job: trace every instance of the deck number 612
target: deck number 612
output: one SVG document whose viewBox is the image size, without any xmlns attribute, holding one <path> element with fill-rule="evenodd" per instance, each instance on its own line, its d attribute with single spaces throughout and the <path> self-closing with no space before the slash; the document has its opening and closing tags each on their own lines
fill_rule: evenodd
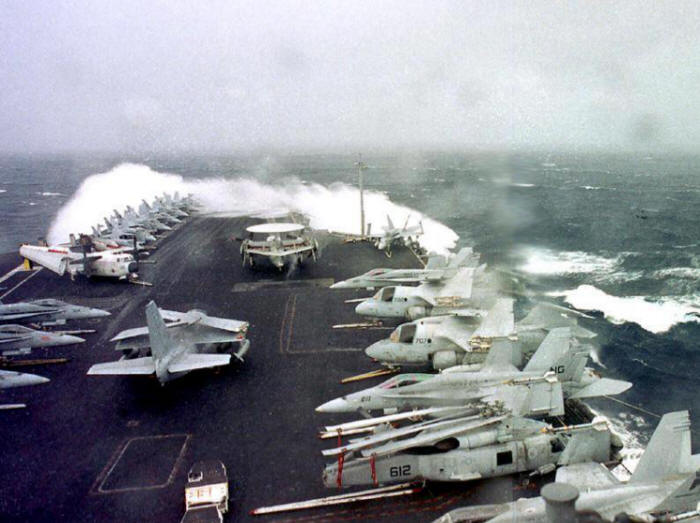
<svg viewBox="0 0 700 523">
<path fill-rule="evenodd" d="M 394 478 L 403 476 L 407 476 L 411 474 L 411 464 L 399 466 L 394 466 L 390 467 L 389 471 L 390 473 L 390 477 Z"/>
</svg>

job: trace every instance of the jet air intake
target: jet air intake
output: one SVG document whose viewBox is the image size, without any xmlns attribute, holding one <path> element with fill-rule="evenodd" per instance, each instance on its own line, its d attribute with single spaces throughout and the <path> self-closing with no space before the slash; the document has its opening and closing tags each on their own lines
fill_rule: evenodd
<svg viewBox="0 0 700 523">
<path fill-rule="evenodd" d="M 439 370 L 443 370 L 447 368 L 452 367 L 457 365 L 457 355 L 455 351 L 449 350 L 451 351 L 442 351 L 436 352 L 433 356 L 433 365 L 434 369 Z"/>
</svg>

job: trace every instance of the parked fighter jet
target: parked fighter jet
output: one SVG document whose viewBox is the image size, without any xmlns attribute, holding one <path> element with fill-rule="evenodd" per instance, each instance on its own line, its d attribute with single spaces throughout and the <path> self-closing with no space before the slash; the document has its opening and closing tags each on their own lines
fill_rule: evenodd
<svg viewBox="0 0 700 523">
<path fill-rule="evenodd" d="M 467 481 L 524 472 L 543 474 L 551 472 L 558 466 L 584 462 L 608 462 L 619 445 L 604 421 L 596 420 L 589 424 L 556 428 L 542 421 L 504 415 L 488 418 L 478 416 L 447 415 L 434 420 L 423 421 L 394 429 L 383 424 L 375 425 L 373 434 L 321 452 L 325 457 L 337 456 L 344 462 L 326 465 L 322 479 L 327 487 L 339 486 L 375 485 L 404 481 L 422 480 L 445 481 Z"/>
<path fill-rule="evenodd" d="M 194 309 L 183 313 L 181 312 L 159 309 L 159 313 L 166 323 L 169 336 L 179 343 L 189 345 L 195 345 L 203 352 L 219 353 L 224 351 L 229 352 L 233 346 L 239 347 L 233 355 L 241 361 L 248 350 L 250 343 L 246 336 L 249 324 L 243 321 L 209 316 L 199 310 Z M 123 331 L 114 336 L 110 341 L 117 342 L 116 349 L 123 352 L 128 359 L 138 356 L 141 351 L 150 349 L 149 327 L 140 327 Z"/>
<path fill-rule="evenodd" d="M 493 339 L 504 338 L 515 334 L 513 310 L 513 300 L 509 298 L 502 298 L 497 300 L 494 306 L 481 318 L 474 317 L 470 311 L 465 317 L 458 312 L 448 316 L 434 316 L 424 318 L 400 325 L 391 333 L 390 337 L 374 343 L 365 350 L 367 356 L 388 365 L 423 365 L 430 364 L 435 370 L 442 370 L 453 366 L 480 363 L 484 360 Z M 521 360 L 517 359 L 512 362 L 517 366 Z"/>
<path fill-rule="evenodd" d="M 51 381 L 47 378 L 33 374 L 16 372 L 12 371 L 0 370 L 0 389 L 28 386 L 42 384 Z"/>
<path fill-rule="evenodd" d="M 152 356 L 132 358 L 123 358 L 117 361 L 93 365 L 88 371 L 89 375 L 155 375 L 162 385 L 193 370 L 228 365 L 231 359 L 231 354 L 207 353 L 195 343 L 185 339 L 181 340 L 169 333 L 168 328 L 155 303 L 151 300 L 146 307 L 146 314 L 149 344 Z"/>
<path fill-rule="evenodd" d="M 5 356 L 10 355 L 29 354 L 33 348 L 68 345 L 80 343 L 86 341 L 82 338 L 57 332 L 40 331 L 19 325 L 9 324 L 11 325 L 0 325 L 0 352 Z"/>
<path fill-rule="evenodd" d="M 368 234 L 373 240 L 376 247 L 380 250 L 384 250 L 387 256 L 391 257 L 391 249 L 393 245 L 399 244 L 407 246 L 414 246 L 417 242 L 417 238 L 424 234 L 422 222 L 409 227 L 408 223 L 410 216 L 406 218 L 404 225 L 400 228 L 394 225 L 389 215 L 387 215 L 387 223 L 382 229 L 382 233 L 378 235 L 371 235 L 368 230 Z"/>
<path fill-rule="evenodd" d="M 699 518 L 698 505 L 700 498 L 700 454 L 691 455 L 690 422 L 687 410 L 665 414 L 656 429 L 635 471 L 628 482 L 620 483 L 608 470 L 598 463 L 582 463 L 565 466 L 557 470 L 556 481 L 576 487 L 580 494 L 575 504 L 577 510 L 594 510 L 606 518 L 612 518 L 623 511 L 632 516 L 631 520 L 650 523 L 689 520 Z M 536 523 L 549 523 L 544 498 L 521 498 L 514 502 L 497 505 L 475 506 L 453 510 L 438 519 L 436 523 L 476 522 L 503 523 L 521 522 Z"/>
<path fill-rule="evenodd" d="M 0 370 L 0 389 L 19 387 L 42 384 L 50 381 L 49 379 L 44 377 L 33 374 L 10 371 Z M 0 410 L 8 410 L 25 408 L 27 404 L 21 403 L 16 404 L 0 404 Z"/>
<path fill-rule="evenodd" d="M 379 385 L 329 401 L 317 408 L 317 412 L 338 412 L 367 411 L 397 408 L 404 409 L 452 405 L 464 405 L 474 401 L 490 403 L 501 400 L 515 415 L 532 416 L 542 415 L 539 411 L 550 413 L 563 399 L 556 400 L 549 396 L 553 384 L 560 385 L 559 392 L 570 398 L 578 399 L 620 394 L 632 386 L 629 382 L 598 377 L 594 372 L 584 367 L 589 351 L 581 351 L 573 341 L 569 328 L 559 328 L 551 331 L 522 371 L 512 366 L 514 343 L 506 340 L 495 342 L 479 371 L 465 372 L 445 372 L 439 375 L 425 374 L 402 374 L 389 379 Z M 542 406 L 534 405 L 538 401 L 517 397 L 519 393 L 528 394 L 522 387 L 531 385 L 546 392 L 529 390 L 531 394 L 543 393 L 547 399 Z"/>
<path fill-rule="evenodd" d="M 73 279 L 77 274 L 83 274 L 87 276 L 112 277 L 120 279 L 133 279 L 137 278 L 138 265 L 133 255 L 120 249 L 97 251 L 88 236 L 80 237 L 85 243 L 79 246 L 40 246 L 24 244 L 20 247 L 19 254 L 31 263 L 40 265 L 60 275 L 68 272 Z"/>
<path fill-rule="evenodd" d="M 46 325 L 60 325 L 65 324 L 67 320 L 74 320 L 89 319 L 110 316 L 109 312 L 99 309 L 75 305 L 54 299 L 41 299 L 27 302 L 20 302 L 9 304 L 0 303 L 0 323 L 30 323 Z"/>
<path fill-rule="evenodd" d="M 355 312 L 360 315 L 381 318 L 401 318 L 413 320 L 429 316 L 442 315 L 458 311 L 464 315 L 480 315 L 496 301 L 496 288 L 490 276 L 485 273 L 485 265 L 475 268 L 459 268 L 453 276 L 440 282 L 425 282 L 416 287 L 392 286 L 382 288 L 373 296 L 357 305 Z"/>
<path fill-rule="evenodd" d="M 431 256 L 424 269 L 399 269 L 379 268 L 373 269 L 361 275 L 331 285 L 331 289 L 360 288 L 373 289 L 379 287 L 398 284 L 432 282 L 438 282 L 443 281 L 455 275 L 459 267 L 477 267 L 479 257 L 469 247 L 461 249 L 458 253 L 447 260 L 442 256 Z"/>
<path fill-rule="evenodd" d="M 287 223 L 271 222 L 251 226 L 246 229 L 250 237 L 242 241 L 240 249 L 243 264 L 252 266 L 262 259 L 267 259 L 276 267 L 281 270 L 287 261 L 300 263 L 303 257 L 317 259 L 319 247 L 317 241 L 307 233 L 304 225 L 295 223 Z"/>
</svg>

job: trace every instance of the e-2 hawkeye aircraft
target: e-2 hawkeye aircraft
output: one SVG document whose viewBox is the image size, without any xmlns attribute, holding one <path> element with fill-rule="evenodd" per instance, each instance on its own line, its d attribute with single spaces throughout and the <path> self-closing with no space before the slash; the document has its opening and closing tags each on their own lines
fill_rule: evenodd
<svg viewBox="0 0 700 523">
<path fill-rule="evenodd" d="M 567 497 L 577 511 L 596 511 L 600 516 L 610 519 L 622 513 L 626 514 L 625 519 L 618 520 L 639 523 L 669 523 L 673 521 L 697 521 L 700 517 L 700 454 L 691 455 L 690 421 L 688 411 L 666 413 L 660 421 L 630 480 L 623 484 L 599 463 L 587 462 L 564 466 L 556 471 L 556 484 L 567 484 L 573 495 Z M 474 523 L 486 521 L 490 523 L 558 523 L 562 518 L 552 519 L 554 511 L 548 506 L 543 497 L 531 498 L 522 498 L 509 503 L 468 507 L 452 510 L 435 521 L 435 523 Z M 561 498 L 560 505 L 566 501 Z"/>
<path fill-rule="evenodd" d="M 439 417 L 395 428 L 376 418 L 371 435 L 322 451 L 323 456 L 337 458 L 338 462 L 328 464 L 323 471 L 323 483 L 328 487 L 340 486 L 379 485 L 397 482 L 421 480 L 461 482 L 525 472 L 537 475 L 549 473 L 559 466 L 591 461 L 605 463 L 617 458 L 622 445 L 617 437 L 613 435 L 605 421 L 597 419 L 591 423 L 555 428 L 545 422 L 506 415 L 484 417 L 479 415 L 465 416 L 454 410 L 441 412 Z M 342 434 L 344 426 L 329 427 Z M 351 430 L 352 421 L 347 426 Z"/>
<path fill-rule="evenodd" d="M 465 405 L 471 402 L 486 402 L 492 404 L 498 400 L 510 406 L 514 415 L 533 416 L 552 415 L 561 402 L 563 414 L 563 398 L 556 399 L 552 392 L 558 385 L 558 390 L 565 398 L 581 399 L 600 396 L 620 394 L 632 386 L 629 382 L 598 377 L 592 370 L 585 367 L 589 351 L 580 349 L 574 341 L 569 328 L 557 328 L 549 333 L 522 371 L 513 366 L 514 353 L 519 350 L 514 342 L 503 340 L 494 343 L 479 371 L 459 371 L 458 367 L 446 371 L 440 374 L 401 374 L 373 387 L 334 399 L 316 408 L 317 412 L 366 412 L 375 410 L 423 408 L 433 406 Z M 517 396 L 525 392 L 524 386 L 528 388 L 533 400 Z M 537 399 L 537 394 L 544 394 L 545 401 L 539 406 Z"/>
<path fill-rule="evenodd" d="M 88 371 L 88 375 L 155 375 L 161 385 L 178 378 L 193 370 L 229 365 L 232 354 L 212 353 L 204 352 L 211 349 L 194 342 L 191 338 L 184 336 L 179 340 L 176 330 L 172 336 L 155 303 L 151 300 L 146 307 L 146 315 L 148 335 L 148 343 L 152 356 L 137 357 L 133 358 L 124 357 L 118 361 L 98 364 L 93 365 Z M 142 334 L 137 333 L 132 340 L 138 341 Z"/>
<path fill-rule="evenodd" d="M 377 288 L 391 285 L 430 282 L 439 282 L 454 276 L 458 268 L 467 267 L 478 267 L 479 256 L 473 252 L 472 248 L 464 247 L 455 255 L 451 255 L 448 260 L 443 256 L 434 255 L 429 257 L 425 267 L 417 269 L 405 269 L 375 268 L 363 274 L 331 285 L 330 289 L 365 288 L 371 290 Z"/>
<path fill-rule="evenodd" d="M 109 316 L 110 312 L 100 309 L 75 305 L 55 299 L 39 299 L 26 302 L 6 303 L 0 302 L 0 323 L 18 323 L 23 324 L 28 323 L 46 325 L 62 325 L 71 320 L 91 319 Z"/>
<path fill-rule="evenodd" d="M 263 259 L 267 259 L 281 271 L 286 262 L 300 263 L 304 257 L 316 260 L 318 256 L 319 248 L 317 241 L 308 232 L 303 224 L 291 223 L 270 222 L 250 226 L 246 229 L 249 237 L 241 241 L 240 251 L 243 265 L 253 266 Z"/>
</svg>

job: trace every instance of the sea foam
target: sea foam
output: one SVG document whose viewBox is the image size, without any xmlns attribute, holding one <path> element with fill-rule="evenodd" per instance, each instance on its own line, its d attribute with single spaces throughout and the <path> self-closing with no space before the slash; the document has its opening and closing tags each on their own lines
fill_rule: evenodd
<svg viewBox="0 0 700 523">
<path fill-rule="evenodd" d="M 632 296 L 622 297 L 610 295 L 591 285 L 581 285 L 575 289 L 559 292 L 547 293 L 552 296 L 561 296 L 576 309 L 590 311 L 600 311 L 611 323 L 620 324 L 627 322 L 636 323 L 646 330 L 655 333 L 661 333 L 667 331 L 676 324 L 688 322 L 700 322 L 700 308 L 698 304 L 698 296 L 672 296 L 660 297 L 652 301 L 648 298 L 643 296 Z"/>
<path fill-rule="evenodd" d="M 149 201 L 164 192 L 186 194 L 191 193 L 203 205 L 203 212 L 223 216 L 239 216 L 263 212 L 270 209 L 299 211 L 309 216 L 312 228 L 329 230 L 341 233 L 359 233 L 360 214 L 358 188 L 339 183 L 329 186 L 292 179 L 273 184 L 261 182 L 250 177 L 232 178 L 219 177 L 200 179 L 186 179 L 179 175 L 155 171 L 146 165 L 123 163 L 106 172 L 88 176 L 67 203 L 59 210 L 50 227 L 47 238 L 50 243 L 65 242 L 70 233 L 89 232 L 92 225 L 103 222 L 103 217 L 112 214 L 113 208 L 121 211 L 128 205 L 138 208 L 143 198 Z M 420 240 L 423 247 L 432 252 L 445 253 L 456 245 L 458 236 L 453 230 L 413 209 L 392 202 L 386 194 L 365 190 L 366 223 L 372 223 L 372 232 L 380 233 L 389 215 L 396 226 L 401 226 L 408 220 L 409 225 L 421 222 L 425 233 Z"/>
</svg>

